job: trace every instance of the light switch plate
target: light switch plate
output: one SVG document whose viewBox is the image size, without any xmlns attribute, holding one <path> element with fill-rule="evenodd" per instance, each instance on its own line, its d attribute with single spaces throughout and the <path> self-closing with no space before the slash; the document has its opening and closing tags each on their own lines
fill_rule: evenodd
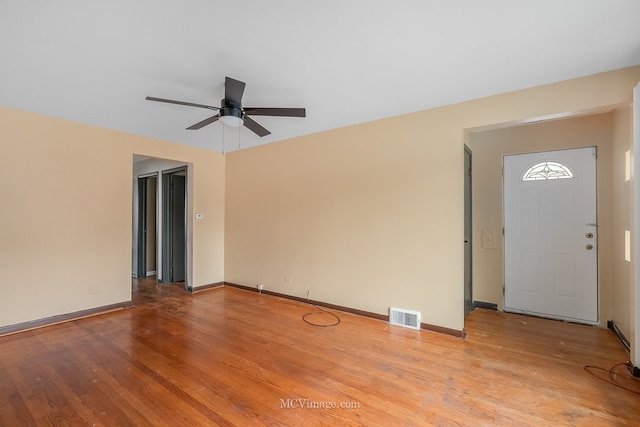
<svg viewBox="0 0 640 427">
<path fill-rule="evenodd" d="M 492 230 L 482 230 L 482 248 L 487 249 L 494 249 L 495 247 L 495 232 Z"/>
</svg>

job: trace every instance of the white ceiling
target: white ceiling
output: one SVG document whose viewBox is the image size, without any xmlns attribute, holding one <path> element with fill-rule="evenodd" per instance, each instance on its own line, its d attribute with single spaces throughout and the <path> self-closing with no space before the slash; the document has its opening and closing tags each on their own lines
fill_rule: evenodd
<svg viewBox="0 0 640 427">
<path fill-rule="evenodd" d="M 0 0 L 0 105 L 175 142 L 228 151 L 485 96 L 640 64 L 640 0 L 404 0 L 400 1 L 360 0 L 301 1 L 297 0 L 106 0 Z M 273 133 L 261 139 L 246 128 L 237 131 L 215 123 L 194 132 L 185 128 L 213 114 L 203 109 L 145 101 L 147 95 L 218 106 L 223 95 L 225 75 L 246 82 L 244 106 L 307 107 L 307 118 L 253 117 Z"/>
</svg>

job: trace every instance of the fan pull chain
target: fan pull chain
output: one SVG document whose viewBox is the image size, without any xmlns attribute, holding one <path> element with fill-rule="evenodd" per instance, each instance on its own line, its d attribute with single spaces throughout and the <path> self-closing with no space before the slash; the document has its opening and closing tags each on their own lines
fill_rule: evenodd
<svg viewBox="0 0 640 427">
<path fill-rule="evenodd" d="M 222 151 L 223 157 L 226 153 L 225 149 L 226 147 L 225 142 L 226 138 L 225 137 L 225 126 L 221 126 L 222 128 L 222 143 L 223 141 Z"/>
</svg>

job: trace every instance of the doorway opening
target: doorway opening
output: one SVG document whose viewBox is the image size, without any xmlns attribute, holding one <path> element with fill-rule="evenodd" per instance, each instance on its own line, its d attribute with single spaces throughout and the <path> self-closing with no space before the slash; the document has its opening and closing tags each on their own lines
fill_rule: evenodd
<svg viewBox="0 0 640 427">
<path fill-rule="evenodd" d="M 158 288 L 153 292 L 163 292 L 160 287 L 171 284 L 190 291 L 191 277 L 191 255 L 188 249 L 192 238 L 192 232 L 189 220 L 190 204 L 189 190 L 190 180 L 190 165 L 182 162 L 139 155 L 134 155 L 133 159 L 132 266 L 132 292 L 136 294 L 139 283 L 154 283 Z"/>
<path fill-rule="evenodd" d="M 137 278 L 143 278 L 157 275 L 157 189 L 158 173 L 138 176 L 138 225 Z"/>
<path fill-rule="evenodd" d="M 163 197 L 162 210 L 163 214 L 162 229 L 162 276 L 158 282 L 165 283 L 186 282 L 186 268 L 187 204 L 187 171 L 185 166 L 162 172 L 163 188 Z"/>
</svg>

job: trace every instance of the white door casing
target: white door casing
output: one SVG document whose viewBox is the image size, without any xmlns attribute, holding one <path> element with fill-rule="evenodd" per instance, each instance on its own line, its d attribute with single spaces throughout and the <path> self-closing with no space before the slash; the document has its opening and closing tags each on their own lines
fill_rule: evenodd
<svg viewBox="0 0 640 427">
<path fill-rule="evenodd" d="M 505 310 L 590 324 L 598 324 L 597 244 L 596 147 L 504 156 L 503 186 L 504 192 Z"/>
</svg>

